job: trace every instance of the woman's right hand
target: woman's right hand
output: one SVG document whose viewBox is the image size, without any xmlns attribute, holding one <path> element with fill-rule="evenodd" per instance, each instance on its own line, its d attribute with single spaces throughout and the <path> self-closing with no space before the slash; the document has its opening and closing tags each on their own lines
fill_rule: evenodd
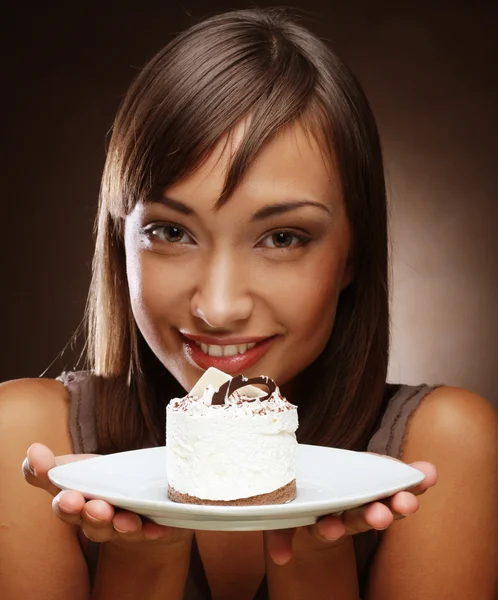
<svg viewBox="0 0 498 600">
<path fill-rule="evenodd" d="M 34 443 L 28 449 L 27 456 L 22 465 L 22 469 L 25 480 L 31 485 L 45 490 L 53 496 L 52 507 L 54 512 L 63 522 L 80 527 L 87 538 L 96 542 L 137 542 L 149 540 L 163 541 L 169 544 L 182 541 L 192 535 L 192 531 L 159 525 L 132 512 L 115 508 L 104 500 L 87 500 L 80 492 L 68 490 L 62 491 L 51 483 L 48 477 L 48 471 L 53 467 L 75 461 L 87 459 L 98 455 L 90 454 L 55 456 L 48 447 L 38 443 Z"/>
</svg>

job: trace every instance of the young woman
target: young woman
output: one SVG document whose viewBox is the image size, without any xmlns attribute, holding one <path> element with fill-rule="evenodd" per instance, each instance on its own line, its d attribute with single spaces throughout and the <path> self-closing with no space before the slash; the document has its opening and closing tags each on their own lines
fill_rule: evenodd
<svg viewBox="0 0 498 600">
<path fill-rule="evenodd" d="M 461 389 L 385 385 L 388 356 L 388 278 L 385 192 L 381 152 L 376 126 L 367 102 L 354 77 L 320 40 L 278 11 L 250 10 L 224 14 L 204 21 L 178 36 L 146 66 L 131 87 L 116 118 L 103 178 L 88 316 L 89 371 L 63 374 L 59 380 L 26 380 L 4 383 L 0 389 L 1 490 L 0 495 L 0 594 L 3 599 L 202 599 L 302 598 L 350 600 L 493 599 L 496 591 L 497 420 L 493 408 L 480 397 Z M 293 531 L 236 533 L 198 532 L 161 527 L 72 491 L 60 493 L 48 482 L 47 469 L 64 461 L 84 458 L 84 453 L 107 453 L 164 444 L 165 408 L 169 398 L 184 394 L 211 364 L 233 374 L 270 375 L 299 408 L 301 442 L 383 453 L 416 465 L 426 473 L 426 481 L 414 489 Z M 19 466 L 29 447 L 23 470 L 30 487 L 19 477 Z M 440 482 L 417 502 L 417 496 L 436 483 L 435 463 Z M 55 496 L 51 512 L 46 490 Z"/>
</svg>

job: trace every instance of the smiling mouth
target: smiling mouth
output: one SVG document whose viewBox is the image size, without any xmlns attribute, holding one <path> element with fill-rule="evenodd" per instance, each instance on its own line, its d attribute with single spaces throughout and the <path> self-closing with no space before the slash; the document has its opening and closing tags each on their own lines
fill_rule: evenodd
<svg viewBox="0 0 498 600">
<path fill-rule="evenodd" d="M 222 344 L 216 344 L 210 343 L 182 335 L 183 339 L 185 352 L 188 360 L 196 366 L 205 370 L 212 366 L 230 374 L 240 373 L 248 369 L 259 361 L 266 353 L 277 336 L 260 338 L 256 341 L 242 343 Z"/>
</svg>

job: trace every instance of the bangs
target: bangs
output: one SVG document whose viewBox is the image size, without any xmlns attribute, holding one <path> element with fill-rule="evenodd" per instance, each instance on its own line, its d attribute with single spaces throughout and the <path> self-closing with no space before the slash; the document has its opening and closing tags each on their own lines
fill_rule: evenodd
<svg viewBox="0 0 498 600">
<path fill-rule="evenodd" d="M 223 36 L 219 35 L 212 20 L 208 29 L 203 22 L 191 29 L 187 37 L 181 35 L 155 57 L 134 83 L 119 112 L 109 148 L 102 198 L 113 218 L 122 218 L 131 212 L 137 203 L 151 200 L 163 194 L 164 189 L 193 172 L 205 160 L 224 137 L 229 138 L 236 126 L 246 119 L 248 124 L 232 160 L 218 207 L 230 197 L 261 148 L 286 126 L 297 121 L 317 140 L 324 140 L 324 122 L 319 122 L 322 111 L 317 111 L 314 93 L 318 73 L 312 63 L 290 38 L 292 33 L 271 29 L 262 22 L 259 27 L 244 27 L 239 18 L 230 26 L 225 15 L 223 19 Z"/>
</svg>

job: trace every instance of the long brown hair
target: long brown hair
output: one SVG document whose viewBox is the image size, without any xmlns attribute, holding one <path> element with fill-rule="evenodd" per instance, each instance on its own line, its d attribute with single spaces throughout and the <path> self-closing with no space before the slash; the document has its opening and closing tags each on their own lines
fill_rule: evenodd
<svg viewBox="0 0 498 600">
<path fill-rule="evenodd" d="M 228 200 L 260 149 L 282 128 L 297 121 L 319 142 L 323 151 L 340 175 L 345 205 L 353 232 L 355 280 L 341 294 L 332 335 L 322 355 L 299 376 L 299 404 L 301 442 L 363 450 L 381 409 L 388 361 L 388 279 L 386 206 L 382 156 L 376 124 L 367 101 L 356 79 L 325 43 L 280 10 L 254 9 L 226 13 L 204 20 L 177 36 L 149 62 L 130 87 L 115 120 L 102 182 L 92 282 L 88 304 L 88 351 L 90 365 L 101 383 L 96 403 L 97 434 L 100 452 L 118 451 L 164 442 L 164 405 L 172 395 L 183 392 L 145 343 L 133 319 L 129 301 L 123 240 L 123 221 L 137 203 L 146 202 L 195 169 L 216 145 L 242 119 L 251 114 L 250 126 L 231 164 L 219 205 Z"/>
</svg>

